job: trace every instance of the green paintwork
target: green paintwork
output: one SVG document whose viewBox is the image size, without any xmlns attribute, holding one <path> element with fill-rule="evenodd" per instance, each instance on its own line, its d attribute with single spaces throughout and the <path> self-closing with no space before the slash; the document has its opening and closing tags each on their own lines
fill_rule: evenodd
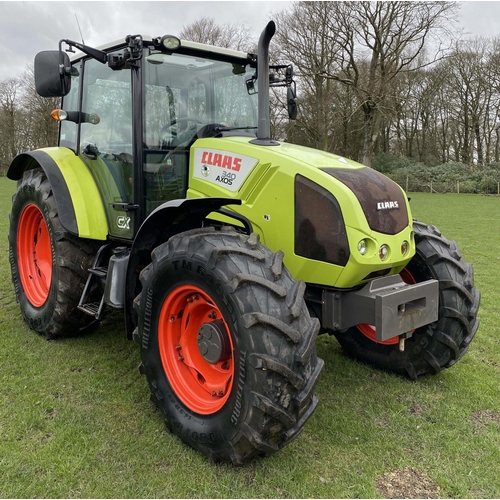
<svg viewBox="0 0 500 500">
<path fill-rule="evenodd" d="M 133 212 L 126 212 L 113 208 L 113 203 L 121 203 L 126 201 L 124 198 L 130 199 L 132 190 L 132 169 L 131 162 L 125 163 L 110 155 L 111 158 L 105 161 L 99 156 L 93 160 L 82 155 L 81 159 L 89 169 L 99 190 L 109 229 L 109 235 L 123 238 L 132 239 L 134 229 Z M 118 188 L 116 178 L 122 189 L 122 194 Z M 111 174 L 111 169 L 114 169 L 115 177 Z"/>
<path fill-rule="evenodd" d="M 63 176 L 69 190 L 75 213 L 80 237 L 98 240 L 106 240 L 108 233 L 108 226 L 100 194 L 98 190 L 92 174 L 82 160 L 69 149 L 61 147 L 54 147 L 41 149 L 53 159 L 58 166 Z"/>
<path fill-rule="evenodd" d="M 361 169 L 366 167 L 350 160 L 328 153 L 304 147 L 283 143 L 278 146 L 258 146 L 249 143 L 250 139 L 242 137 L 199 139 L 191 148 L 190 171 L 188 197 L 234 197 L 242 200 L 242 205 L 233 209 L 248 218 L 252 223 L 255 231 L 260 234 L 262 242 L 274 251 L 281 249 L 285 254 L 285 263 L 295 278 L 306 282 L 340 288 L 350 288 L 362 282 L 369 274 L 391 266 L 391 273 L 399 273 L 415 253 L 410 207 L 406 201 L 409 218 L 408 226 L 396 235 L 387 235 L 373 231 L 369 227 L 361 207 L 354 193 L 345 185 L 319 169 L 324 167 Z M 344 267 L 305 258 L 294 254 L 294 181 L 297 173 L 328 189 L 336 198 L 342 210 L 351 253 L 348 264 Z M 259 160 L 238 191 L 232 192 L 222 186 L 194 176 L 196 169 L 201 169 L 201 164 L 195 164 L 195 148 L 219 150 L 255 158 Z M 390 247 L 389 257 L 382 263 L 377 250 L 383 243 Z M 358 242 L 365 237 L 368 241 L 368 253 L 362 257 L 357 250 Z M 405 257 L 401 257 L 401 245 L 404 240 L 410 241 L 410 249 Z"/>
</svg>

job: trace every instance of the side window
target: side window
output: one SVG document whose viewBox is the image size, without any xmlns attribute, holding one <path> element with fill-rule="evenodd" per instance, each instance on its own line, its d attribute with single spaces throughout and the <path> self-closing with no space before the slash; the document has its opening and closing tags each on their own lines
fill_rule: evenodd
<svg viewBox="0 0 500 500">
<path fill-rule="evenodd" d="M 67 111 L 78 111 L 78 104 L 80 85 L 81 64 L 73 68 L 77 70 L 72 74 L 71 83 L 71 89 L 69 94 L 63 98 L 62 104 L 61 108 Z M 78 126 L 75 122 L 63 121 L 60 124 L 60 141 L 58 145 L 69 148 L 76 152 L 77 148 L 77 138 Z"/>
<path fill-rule="evenodd" d="M 82 111 L 90 115 L 97 116 L 92 123 L 82 123 L 81 128 L 80 146 L 82 151 L 89 144 L 94 145 L 101 154 L 110 153 L 132 153 L 132 112 L 131 93 L 130 70 L 115 71 L 95 60 L 88 60 L 85 64 L 84 87 Z"/>
</svg>

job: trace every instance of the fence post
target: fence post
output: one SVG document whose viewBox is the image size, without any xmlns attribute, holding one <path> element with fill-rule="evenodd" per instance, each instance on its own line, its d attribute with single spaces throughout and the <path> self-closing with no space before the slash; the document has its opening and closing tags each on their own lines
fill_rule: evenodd
<svg viewBox="0 0 500 500">
<path fill-rule="evenodd" d="M 430 192 L 432 195 L 433 190 L 432 185 L 432 179 L 430 182 Z"/>
<path fill-rule="evenodd" d="M 408 192 L 409 182 L 409 176 L 407 173 L 406 180 L 406 188 L 405 192 Z"/>
<path fill-rule="evenodd" d="M 461 181 L 457 180 L 457 194 L 460 194 L 460 182 Z"/>
</svg>

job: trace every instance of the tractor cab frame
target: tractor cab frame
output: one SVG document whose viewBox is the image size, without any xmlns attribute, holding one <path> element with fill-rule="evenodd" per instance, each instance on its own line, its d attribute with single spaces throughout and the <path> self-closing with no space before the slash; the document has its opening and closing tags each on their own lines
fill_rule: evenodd
<svg viewBox="0 0 500 500">
<path fill-rule="evenodd" d="M 154 209 L 167 201 L 187 198 L 190 146 L 196 139 L 206 137 L 248 136 L 264 143 L 278 144 L 267 137 L 258 138 L 259 119 L 257 57 L 252 54 L 180 40 L 172 36 L 157 38 L 138 35 L 126 36 L 125 42 L 116 42 L 96 49 L 68 40 L 61 40 L 59 51 L 40 52 L 35 60 L 37 91 L 44 96 L 63 95 L 61 110 L 54 112 L 53 116 L 61 121 L 59 145 L 70 149 L 85 163 L 95 179 L 102 199 L 110 238 L 132 240 L 141 225 Z M 293 71 L 291 65 L 278 65 L 264 70 L 271 86 L 288 86 L 291 117 L 295 116 Z M 232 182 L 231 170 L 239 168 L 229 158 L 213 157 L 212 161 L 227 169 L 225 180 L 229 186 Z M 73 57 L 71 62 L 62 48 L 63 43 L 81 50 L 83 54 Z"/>
</svg>

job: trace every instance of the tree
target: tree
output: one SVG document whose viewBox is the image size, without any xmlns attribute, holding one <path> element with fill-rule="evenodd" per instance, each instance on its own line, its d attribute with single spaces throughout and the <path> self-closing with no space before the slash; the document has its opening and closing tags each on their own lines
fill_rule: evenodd
<svg viewBox="0 0 500 500">
<path fill-rule="evenodd" d="M 27 116 L 27 120 L 24 128 L 25 138 L 23 150 L 53 146 L 57 144 L 58 123 L 51 116 L 52 111 L 60 107 L 60 98 L 44 98 L 36 93 L 34 81 L 34 71 L 33 67 L 29 67 L 24 73 L 21 78 L 23 91 L 21 96 L 20 103 Z"/>
<path fill-rule="evenodd" d="M 383 108 L 389 105 L 388 96 L 395 83 L 395 79 L 402 73 L 417 70 L 422 64 L 417 64 L 419 55 L 433 34 L 447 35 L 445 24 L 449 26 L 458 6 L 451 2 L 364 2 L 332 2 L 332 14 L 329 21 L 336 27 L 335 37 L 330 39 L 331 49 L 337 56 L 338 72 L 332 72 L 325 69 L 323 73 L 327 77 L 352 87 L 356 95 L 363 114 L 364 134 L 361 161 L 370 166 L 374 150 L 375 141 L 380 130 Z M 431 61 L 436 60 L 442 49 L 439 45 Z"/>
<path fill-rule="evenodd" d="M 0 167 L 4 170 L 9 165 L 11 160 L 17 155 L 19 149 L 18 145 L 19 139 L 19 123 L 22 117 L 18 100 L 21 89 L 22 83 L 20 78 L 10 78 L 0 82 L 0 159 L 1 163 Z"/>
<path fill-rule="evenodd" d="M 222 24 L 218 24 L 214 18 L 207 17 L 203 17 L 186 26 L 184 26 L 180 34 L 180 38 L 196 42 L 237 50 L 248 50 L 253 42 L 248 28 L 243 25 Z"/>
<path fill-rule="evenodd" d="M 298 140 L 303 144 L 327 151 L 331 150 L 336 136 L 333 132 L 332 127 L 338 109 L 334 98 L 335 84 L 323 75 L 327 72 L 336 71 L 335 56 L 331 48 L 330 41 L 334 36 L 329 19 L 331 15 L 331 2 L 300 2 L 292 4 L 290 11 L 284 11 L 276 15 L 278 27 L 275 37 L 277 46 L 275 50 L 279 58 L 292 63 L 296 69 L 296 74 L 300 83 L 299 88 L 300 113 L 297 120 L 292 129 L 295 133 L 299 128 L 303 136 Z"/>
</svg>

